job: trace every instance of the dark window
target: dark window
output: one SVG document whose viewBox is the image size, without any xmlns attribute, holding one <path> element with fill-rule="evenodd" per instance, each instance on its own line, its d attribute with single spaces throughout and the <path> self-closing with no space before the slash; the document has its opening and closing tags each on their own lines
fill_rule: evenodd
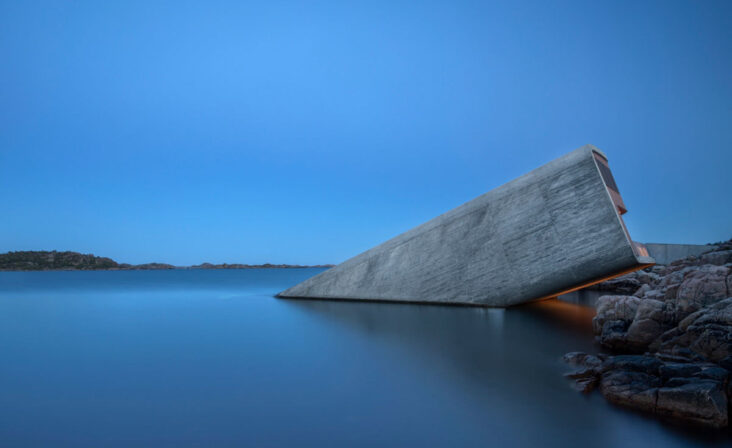
<svg viewBox="0 0 732 448">
<path fill-rule="evenodd" d="M 607 187 L 619 194 L 619 191 L 612 174 L 609 168 L 604 163 L 598 162 L 597 165 L 598 165 L 603 179 Z"/>
</svg>

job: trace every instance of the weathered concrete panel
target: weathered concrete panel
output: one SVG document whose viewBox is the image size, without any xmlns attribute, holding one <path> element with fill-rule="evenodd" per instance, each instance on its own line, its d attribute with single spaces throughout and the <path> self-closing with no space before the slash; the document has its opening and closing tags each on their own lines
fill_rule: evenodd
<svg viewBox="0 0 732 448">
<path fill-rule="evenodd" d="M 697 256 L 705 252 L 711 251 L 717 247 L 713 245 L 701 245 L 679 244 L 648 243 L 644 244 L 648 251 L 650 256 L 656 260 L 656 263 L 665 265 L 679 259 L 685 258 L 692 255 Z"/>
<path fill-rule="evenodd" d="M 555 160 L 423 224 L 280 293 L 279 297 L 433 302 L 490 306 L 507 306 L 545 297 L 653 263 L 651 258 L 637 256 L 597 165 L 593 152 L 601 153 L 589 144 Z"/>
</svg>

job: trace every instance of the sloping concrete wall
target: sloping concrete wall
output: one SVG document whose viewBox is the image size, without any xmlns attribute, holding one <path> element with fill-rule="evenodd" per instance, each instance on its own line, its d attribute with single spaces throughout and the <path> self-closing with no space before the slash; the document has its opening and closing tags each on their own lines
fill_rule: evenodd
<svg viewBox="0 0 732 448">
<path fill-rule="evenodd" d="M 646 257 L 636 257 L 594 160 L 593 151 L 600 151 L 589 145 L 572 152 L 363 253 L 335 267 L 280 293 L 279 297 L 408 301 L 497 306 L 507 306 L 544 297 L 606 277 L 639 268 L 654 261 Z"/>
<path fill-rule="evenodd" d="M 668 264 L 676 260 L 688 257 L 692 255 L 697 256 L 705 252 L 707 252 L 716 248 L 714 245 L 701 245 L 679 244 L 647 243 L 645 245 L 651 257 L 655 259 L 657 264 Z"/>
</svg>

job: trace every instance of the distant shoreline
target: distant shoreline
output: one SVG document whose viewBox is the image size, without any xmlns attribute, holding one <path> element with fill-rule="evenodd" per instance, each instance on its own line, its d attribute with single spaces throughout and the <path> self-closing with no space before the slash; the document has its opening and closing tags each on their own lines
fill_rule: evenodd
<svg viewBox="0 0 732 448">
<path fill-rule="evenodd" d="M 71 271 L 140 271 L 147 270 L 151 271 L 156 270 L 242 270 L 273 269 L 297 269 L 320 268 L 331 268 L 335 265 L 253 265 L 246 267 L 224 267 L 208 268 L 196 266 L 174 266 L 170 268 L 146 268 L 142 267 L 122 268 L 36 268 L 29 269 L 9 268 L 0 268 L 0 272 L 48 272 Z"/>
<path fill-rule="evenodd" d="M 268 263 L 255 265 L 234 263 L 235 264 L 223 263 L 219 264 L 205 263 L 188 266 L 179 266 L 163 263 L 148 263 L 135 265 L 124 263 L 119 263 L 109 258 L 69 251 L 17 251 L 0 254 L 0 271 L 119 271 L 142 270 L 184 270 L 199 269 L 203 270 L 220 269 L 286 269 L 309 268 L 330 268 L 334 266 L 330 264 L 316 265 L 275 264 Z"/>
</svg>

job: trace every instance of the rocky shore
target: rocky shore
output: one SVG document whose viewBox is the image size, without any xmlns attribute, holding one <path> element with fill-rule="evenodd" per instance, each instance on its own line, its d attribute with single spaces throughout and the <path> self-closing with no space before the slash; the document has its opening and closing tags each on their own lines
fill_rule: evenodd
<svg viewBox="0 0 732 448">
<path fill-rule="evenodd" d="M 593 326 L 597 341 L 605 352 L 595 355 L 577 352 L 569 353 L 563 359 L 576 369 L 567 374 L 578 390 L 588 393 L 597 388 L 608 401 L 623 406 L 654 414 L 658 417 L 707 427 L 722 428 L 729 426 L 732 400 L 732 239 L 697 257 L 691 256 L 664 266 L 659 265 L 618 278 L 600 285 L 600 289 L 609 293 L 598 300 Z"/>
<path fill-rule="evenodd" d="M 190 266 L 179 266 L 163 263 L 148 263 L 135 265 L 124 263 L 119 263 L 110 258 L 69 251 L 17 251 L 0 254 L 0 271 L 37 271 L 60 270 L 158 270 L 181 269 L 239 269 L 302 268 L 316 267 L 321 268 L 330 268 L 334 265 L 316 265 L 312 266 L 284 264 L 272 264 L 268 263 L 256 265 L 244 264 L 216 264 L 206 263 Z"/>
</svg>

